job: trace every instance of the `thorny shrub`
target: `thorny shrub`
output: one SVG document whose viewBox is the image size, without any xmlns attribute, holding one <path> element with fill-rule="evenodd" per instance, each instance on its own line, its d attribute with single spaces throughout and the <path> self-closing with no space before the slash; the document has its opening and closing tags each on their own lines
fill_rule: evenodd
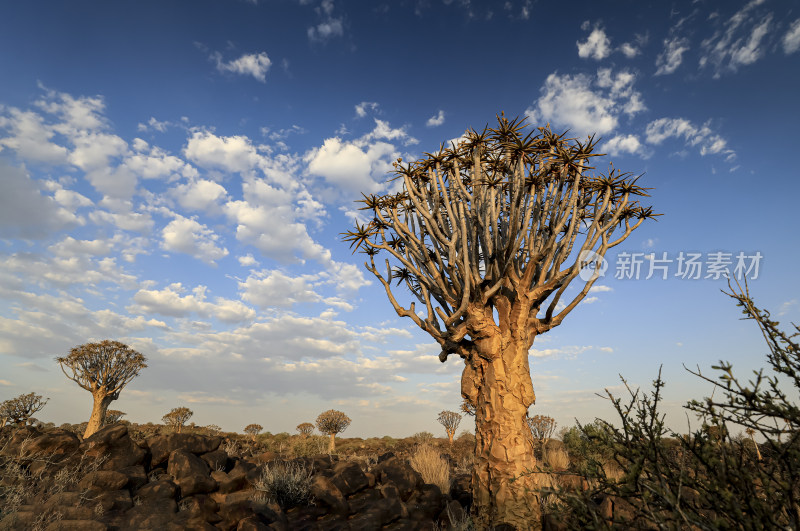
<svg viewBox="0 0 800 531">
<path fill-rule="evenodd" d="M 784 388 L 800 389 L 800 346 L 792 340 L 799 332 L 788 336 L 777 328 L 778 322 L 770 320 L 770 314 L 755 307 L 746 290 L 723 292 L 735 299 L 747 318 L 756 321 L 770 349 L 767 358 L 772 374 L 759 370 L 745 385 L 734 375 L 730 364 L 721 361 L 714 368 L 719 374 L 715 380 L 704 375 L 698 370 L 689 372 L 711 384 L 722 396 L 689 401 L 685 407 L 696 414 L 703 424 L 689 434 L 678 434 L 666 428 L 663 414 L 659 410 L 664 385 L 660 373 L 648 395 L 630 388 L 623 378 L 628 394 L 626 403 L 606 391 L 619 419 L 621 429 L 603 420 L 581 428 L 580 438 L 595 450 L 584 455 L 586 472 L 595 486 L 585 492 L 554 489 L 567 508 L 560 519 L 570 527 L 577 529 L 639 528 L 744 529 L 800 529 L 800 407 L 787 396 Z M 760 462 L 751 441 L 730 436 L 732 428 L 753 430 L 759 436 L 762 458 Z M 612 522 L 605 518 L 595 500 L 613 496 L 615 509 Z M 606 455 L 618 468 L 615 474 L 609 474 L 609 462 L 605 467 L 598 455 Z M 563 441 L 570 447 L 569 437 Z"/>
</svg>

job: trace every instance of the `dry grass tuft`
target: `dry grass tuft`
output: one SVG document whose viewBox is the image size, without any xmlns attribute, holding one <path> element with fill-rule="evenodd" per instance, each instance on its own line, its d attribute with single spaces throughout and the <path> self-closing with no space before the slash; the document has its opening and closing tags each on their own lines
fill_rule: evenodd
<svg viewBox="0 0 800 531">
<path fill-rule="evenodd" d="M 551 450 L 546 453 L 545 459 L 545 463 L 554 470 L 559 471 L 566 470 L 570 464 L 569 455 L 564 449 L 558 448 L 560 449 Z"/>
<path fill-rule="evenodd" d="M 438 450 L 427 444 L 421 444 L 415 451 L 410 460 L 411 465 L 422 477 L 425 483 L 437 485 L 443 493 L 448 493 L 450 488 L 450 476 L 448 462 L 442 458 Z"/>
</svg>

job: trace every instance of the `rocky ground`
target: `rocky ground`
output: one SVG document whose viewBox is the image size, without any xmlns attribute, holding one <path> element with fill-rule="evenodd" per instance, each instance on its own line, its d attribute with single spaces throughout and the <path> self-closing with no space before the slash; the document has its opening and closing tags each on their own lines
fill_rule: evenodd
<svg viewBox="0 0 800 531">
<path fill-rule="evenodd" d="M 471 501 L 468 474 L 454 477 L 450 491 L 443 493 L 437 485 L 426 484 L 406 460 L 389 453 L 382 454 L 372 466 L 327 455 L 282 460 L 271 452 L 245 457 L 229 456 L 221 447 L 223 437 L 181 433 L 154 436 L 136 443 L 123 423 L 109 426 L 83 441 L 69 430 L 56 428 L 44 431 L 30 426 L 16 429 L 0 451 L 3 467 L 1 485 L 5 498 L 0 529 L 161 530 L 177 529 L 240 530 L 260 529 L 311 530 L 444 529 L 462 526 Z M 287 494 L 278 499 L 264 490 L 264 471 L 285 470 L 285 465 L 310 472 L 308 498 L 291 493 L 292 484 L 283 485 Z"/>
</svg>

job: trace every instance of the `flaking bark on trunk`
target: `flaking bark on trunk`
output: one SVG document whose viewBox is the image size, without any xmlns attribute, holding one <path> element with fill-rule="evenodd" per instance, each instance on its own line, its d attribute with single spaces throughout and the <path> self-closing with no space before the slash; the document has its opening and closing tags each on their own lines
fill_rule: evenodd
<svg viewBox="0 0 800 531">
<path fill-rule="evenodd" d="M 330 435 L 329 452 L 330 453 L 332 454 L 335 450 L 335 433 L 331 433 Z"/>
<path fill-rule="evenodd" d="M 527 410 L 535 401 L 528 360 L 528 352 L 535 336 L 529 330 L 512 326 L 512 315 L 500 313 L 500 326 L 494 325 L 489 308 L 487 314 L 477 319 L 474 311 L 470 334 L 479 351 L 466 361 L 462 377 L 462 395 L 476 406 L 476 432 L 475 465 L 473 472 L 473 520 L 479 529 L 488 528 L 492 525 L 509 524 L 520 530 L 541 529 L 541 516 L 535 475 L 530 473 L 536 466 L 533 437 L 527 423 Z"/>
<path fill-rule="evenodd" d="M 93 409 L 86 429 L 83 438 L 85 439 L 92 435 L 96 432 L 103 426 L 108 408 L 111 403 L 114 399 L 114 397 L 102 391 L 97 391 L 93 393 Z"/>
</svg>

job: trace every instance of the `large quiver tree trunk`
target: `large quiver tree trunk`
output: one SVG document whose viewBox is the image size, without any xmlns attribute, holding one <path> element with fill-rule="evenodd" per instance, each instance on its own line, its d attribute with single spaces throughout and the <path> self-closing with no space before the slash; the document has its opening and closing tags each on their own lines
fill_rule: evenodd
<svg viewBox="0 0 800 531">
<path fill-rule="evenodd" d="M 533 342 L 533 334 L 524 327 L 510 326 L 513 313 L 500 315 L 500 326 L 495 325 L 491 317 L 491 308 L 483 310 L 472 309 L 470 332 L 477 349 L 476 353 L 466 359 L 462 377 L 462 396 L 476 406 L 476 444 L 472 486 L 473 494 L 473 520 L 479 529 L 503 523 L 511 525 L 520 530 L 541 528 L 541 516 L 535 475 L 531 473 L 536 466 L 533 448 L 534 441 L 527 422 L 527 410 L 535 401 L 527 354 Z"/>
</svg>

